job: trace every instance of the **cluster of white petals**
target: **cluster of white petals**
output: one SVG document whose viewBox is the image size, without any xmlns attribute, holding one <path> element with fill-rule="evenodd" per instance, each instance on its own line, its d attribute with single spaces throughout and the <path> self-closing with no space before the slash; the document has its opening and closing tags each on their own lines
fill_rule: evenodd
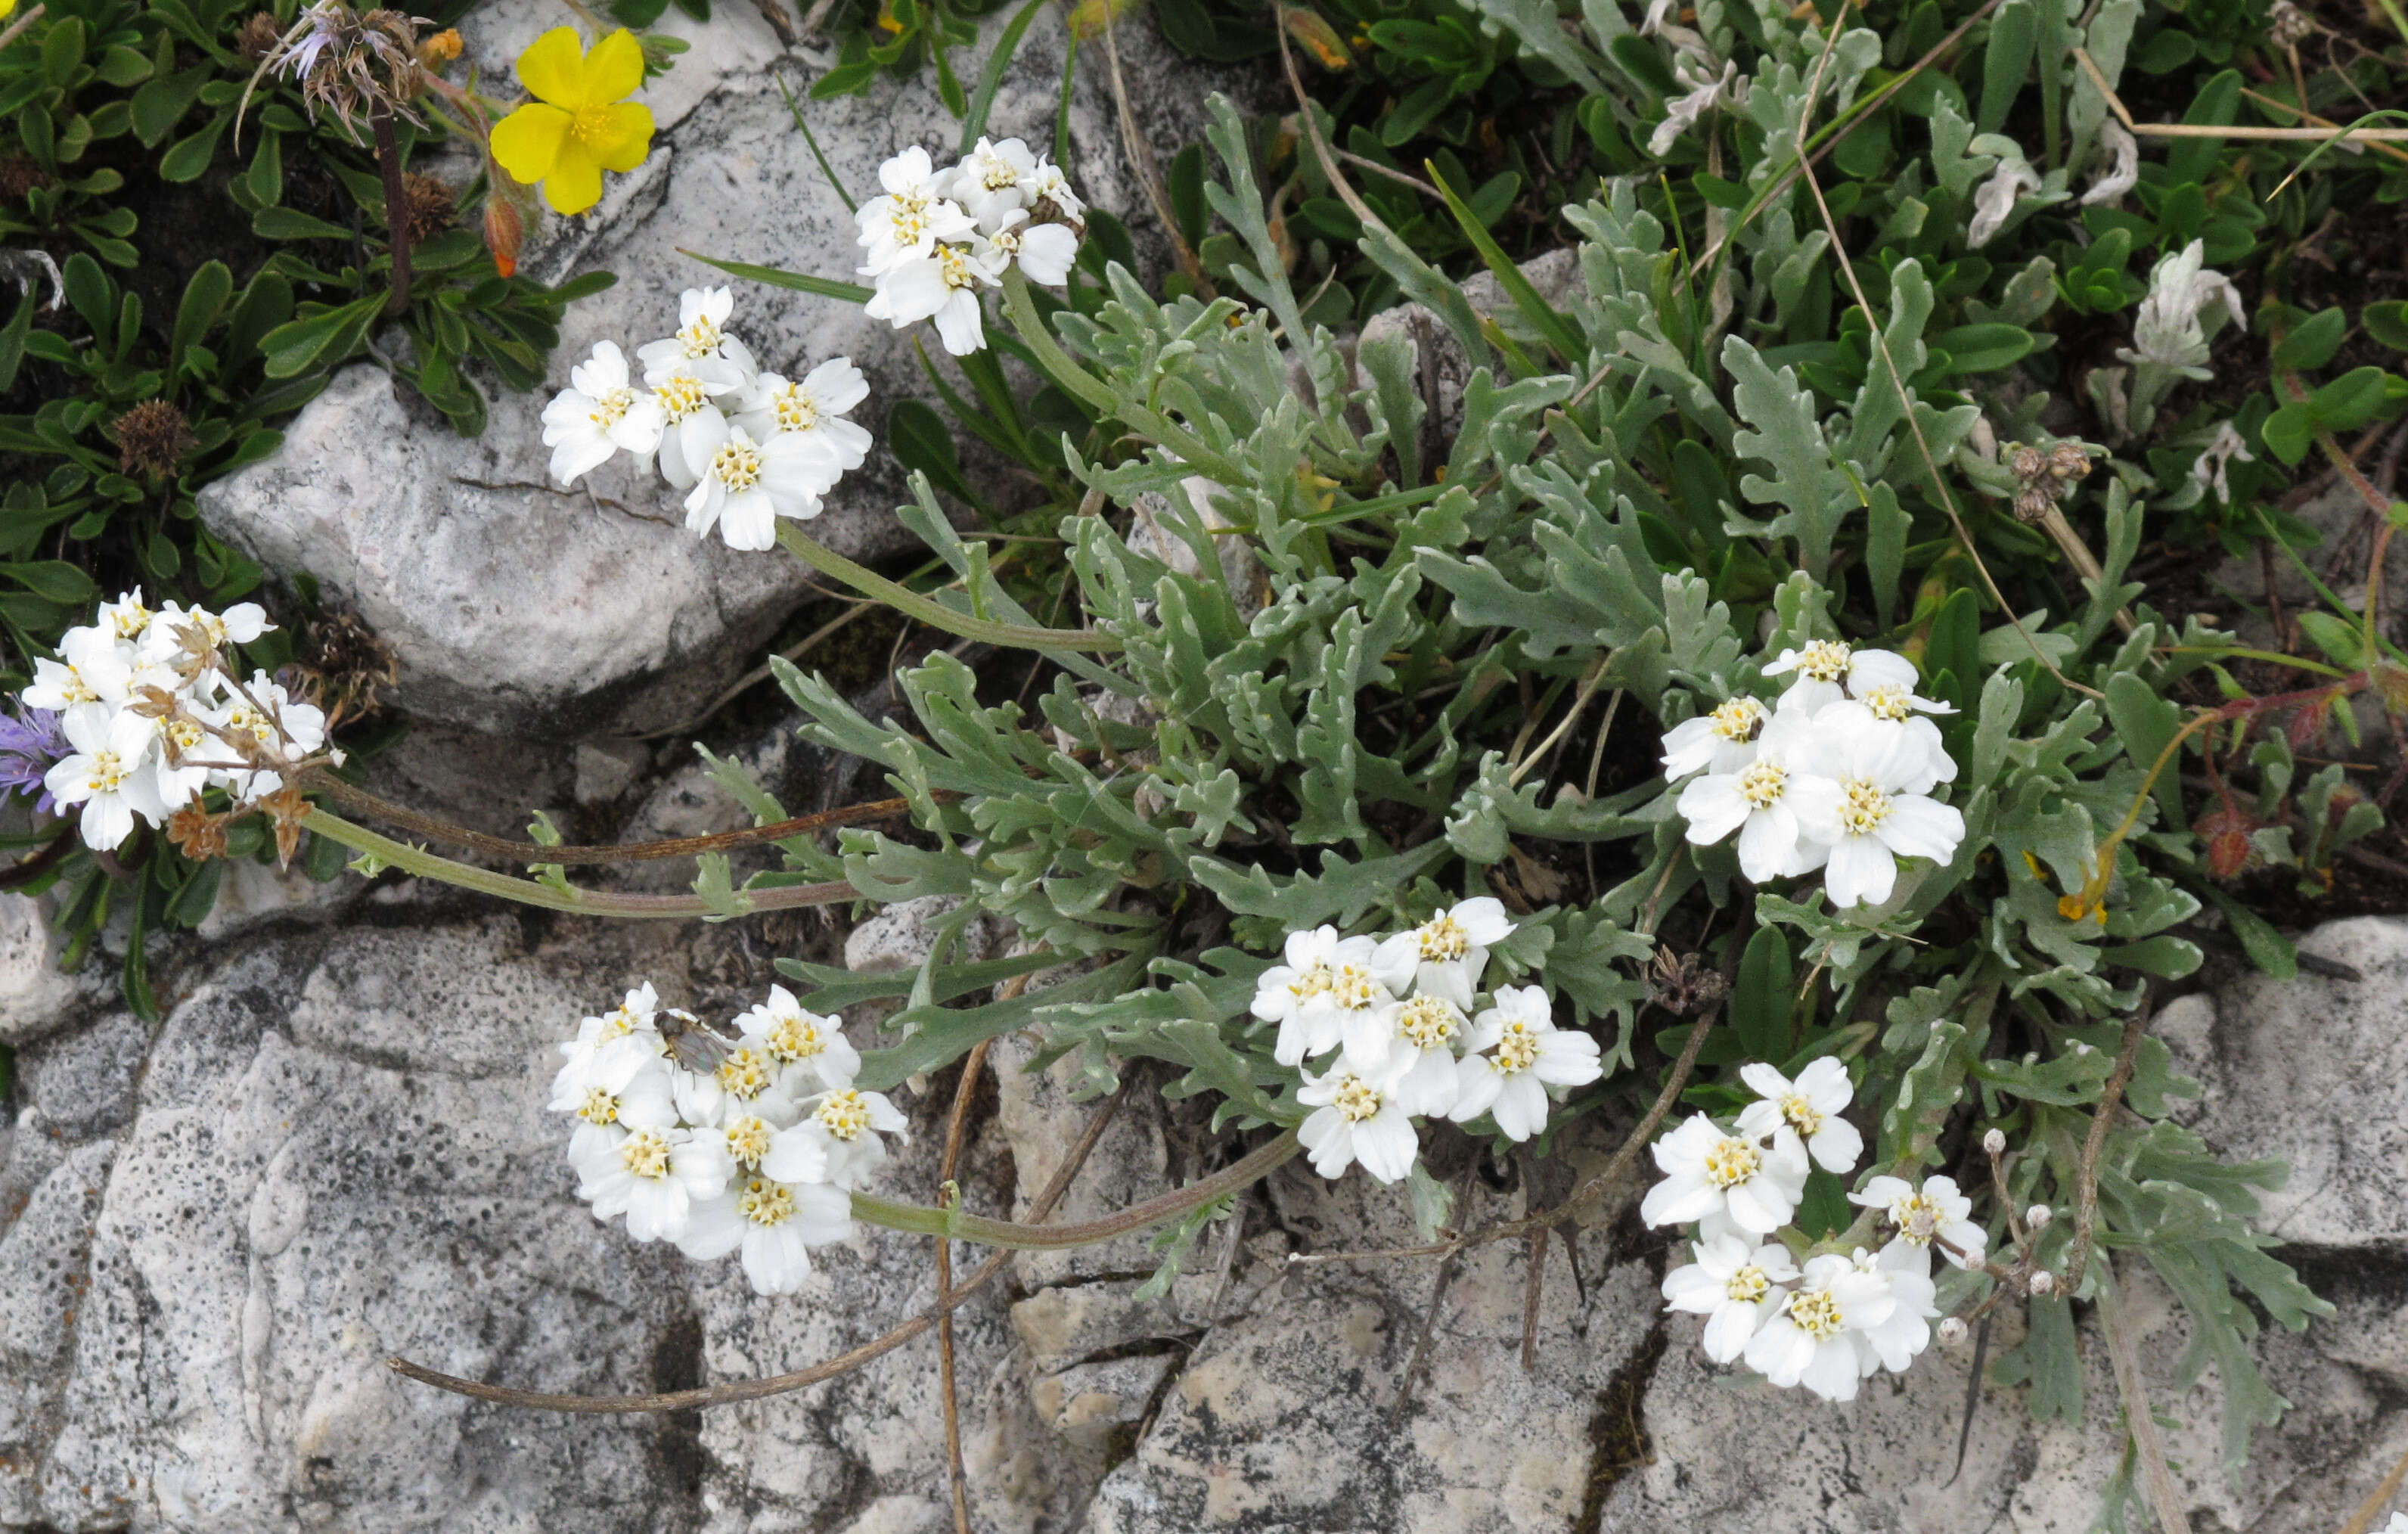
<svg viewBox="0 0 2408 1534">
<path fill-rule="evenodd" d="M 1543 1128 L 1555 1097 L 1602 1076 L 1598 1041 L 1585 1033 L 1556 1028 L 1544 988 L 1499 986 L 1479 1006 L 1489 950 L 1514 930 L 1499 900 L 1483 896 L 1461 901 L 1413 928 L 1383 937 L 1344 936 L 1329 925 L 1289 934 L 1280 963 L 1259 977 L 1253 1015 L 1278 1025 L 1273 1056 L 1291 1068 L 1334 1054 L 1317 1076 L 1306 1069 L 1298 1100 L 1315 1109 L 1298 1133 L 1316 1172 L 1334 1179 L 1357 1163 L 1383 1183 L 1409 1176 L 1420 1149 L 1415 1119 L 1445 1118 L 1461 1125 L 1486 1115 L 1508 1140 L 1524 1141 Z"/>
<path fill-rule="evenodd" d="M 638 348 L 640 387 L 618 344 L 601 340 L 544 412 L 544 444 L 552 448 L 552 479 L 566 486 L 624 451 L 641 463 L 656 460 L 662 477 L 683 496 L 687 528 L 703 537 L 715 527 L 730 548 L 758 552 L 774 546 L 776 518 L 815 518 L 843 475 L 864 463 L 872 439 L 867 430 L 845 416 L 867 395 L 867 380 L 848 357 L 820 363 L 798 380 L 760 369 L 748 347 L 726 328 L 734 307 L 729 288 L 685 290 L 676 334 Z"/>
<path fill-rule="evenodd" d="M 1014 265 L 1040 286 L 1066 283 L 1083 231 L 1084 204 L 1070 189 L 1063 169 L 1016 137 L 996 142 L 983 137 L 960 164 L 939 168 L 925 151 L 914 146 L 887 160 L 880 168 L 882 193 L 855 212 L 866 264 L 858 269 L 875 287 L 864 313 L 899 328 L 932 320 L 947 351 L 960 357 L 985 348 L 980 290 L 999 285 L 1004 271 Z"/>
<path fill-rule="evenodd" d="M 251 642 L 272 627 L 257 604 L 240 603 L 220 613 L 170 602 L 150 609 L 137 589 L 100 607 L 93 624 L 66 631 L 55 658 L 36 659 L 32 682 L 20 695 L 21 707 L 54 712 L 71 753 L 49 767 L 42 786 L 62 807 L 79 807 L 81 839 L 93 849 L 115 850 L 133 835 L 138 820 L 155 826 L 200 801 L 207 790 L 222 789 L 232 806 L 249 805 L 282 788 L 286 775 L 308 760 L 341 761 L 340 752 L 325 752 L 326 724 L 319 708 L 293 696 L 263 670 L 242 682 L 229 672 L 228 646 Z"/>
<path fill-rule="evenodd" d="M 1698 1112 L 1651 1148 L 1662 1177 L 1641 1202 L 1641 1217 L 1650 1226 L 1691 1226 L 1690 1262 L 1670 1271 L 1661 1284 L 1668 1309 L 1707 1317 L 1701 1345 L 1713 1363 L 1743 1366 L 1780 1388 L 1802 1386 L 1827 1400 L 1853 1400 L 1860 1380 L 1883 1369 L 1902 1373 L 1929 1344 L 1937 1312 L 1929 1254 L 1936 1245 L 1957 1267 L 1980 1261 L 1985 1233 L 1969 1221 L 1971 1205 L 1948 1177 L 1931 1177 L 1919 1189 L 1897 1177 L 1874 1176 L 1852 1200 L 1883 1211 L 1892 1238 L 1874 1254 L 1864 1249 L 1799 1257 L 1775 1234 L 1791 1224 L 1813 1167 L 1839 1176 L 1853 1171 L 1863 1148 L 1861 1135 L 1843 1116 L 1855 1095 L 1847 1068 L 1836 1056 L 1812 1060 L 1792 1080 L 1766 1063 L 1745 1066 L 1741 1079 L 1756 1096 L 1730 1126 Z"/>
<path fill-rule="evenodd" d="M 1816 640 L 1762 666 L 1764 675 L 1795 678 L 1773 707 L 1742 695 L 1675 727 L 1663 738 L 1662 766 L 1671 780 L 1691 777 L 1676 800 L 1691 844 L 1711 846 L 1735 835 L 1742 871 L 1756 882 L 1821 871 L 1835 905 L 1880 904 L 1892 896 L 1899 857 L 1949 861 L 1965 834 L 1962 814 L 1930 796 L 1958 771 L 1929 715 L 1954 712 L 1952 706 L 1917 695 L 1914 664 L 1897 653 Z"/>
<path fill-rule="evenodd" d="M 2116 352 L 2127 363 L 2157 365 L 2200 381 L 2214 377 L 2207 366 L 2213 335 L 2226 320 L 2239 326 L 2246 323 L 2240 294 L 2229 278 L 2205 266 L 2203 239 L 2193 239 L 2184 250 L 2163 256 L 2152 270 L 2149 290 L 2135 312 L 2133 347 Z"/>
<path fill-rule="evenodd" d="M 578 1193 L 604 1221 L 624 1214 L 631 1238 L 670 1241 L 695 1261 L 738 1254 L 748 1280 L 759 1294 L 795 1293 L 810 1271 L 810 1249 L 852 1236 L 850 1191 L 863 1186 L 888 1156 L 882 1134 L 905 1134 L 907 1122 L 884 1096 L 854 1086 L 861 1061 L 835 1017 L 810 1013 L 781 986 L 735 1022 L 735 1039 L 700 1027 L 689 1013 L 664 1008 L 647 982 L 608 1014 L 584 1018 L 553 1082 L 551 1109 L 575 1116 L 567 1158 L 580 1179 Z"/>
</svg>

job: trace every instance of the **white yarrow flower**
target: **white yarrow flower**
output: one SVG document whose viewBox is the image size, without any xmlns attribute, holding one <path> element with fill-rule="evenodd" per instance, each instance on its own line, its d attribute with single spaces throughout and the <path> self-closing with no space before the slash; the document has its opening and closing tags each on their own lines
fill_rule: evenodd
<svg viewBox="0 0 2408 1534">
<path fill-rule="evenodd" d="M 1670 1271 L 1660 1286 L 1669 1310 L 1708 1316 L 1701 1345 L 1708 1357 L 1719 1365 L 1735 1361 L 1764 1321 L 1778 1312 L 1786 1296 L 1781 1286 L 1795 1281 L 1800 1273 L 1789 1253 L 1778 1244 L 1759 1244 L 1734 1235 L 1691 1243 L 1696 1261 Z"/>
<path fill-rule="evenodd" d="M 858 242 L 867 253 L 859 275 L 880 277 L 904 263 L 930 256 L 939 242 L 965 238 L 974 231 L 975 220 L 949 196 L 954 179 L 953 171 L 938 172 L 925 150 L 913 147 L 883 162 L 879 172 L 882 194 L 857 208 Z"/>
<path fill-rule="evenodd" d="M 1685 839 L 1695 846 L 1713 845 L 1738 832 L 1737 851 L 1742 873 L 1755 883 L 1809 872 L 1821 866 L 1826 852 L 1803 835 L 1797 796 L 1808 782 L 1814 745 L 1812 723 L 1799 711 L 1782 711 L 1765 724 L 1756 740 L 1754 759 L 1732 772 L 1708 772 L 1688 781 L 1676 801 L 1676 810 L 1688 823 Z"/>
<path fill-rule="evenodd" d="M 909 1123 L 883 1095 L 848 1086 L 830 1090 L 804 1102 L 805 1116 L 792 1126 L 778 1131 L 759 1167 L 768 1176 L 785 1182 L 824 1182 L 847 1189 L 861 1187 L 886 1159 L 888 1154 L 881 1134 L 907 1134 Z"/>
<path fill-rule="evenodd" d="M 949 193 L 968 215 L 984 225 L 1007 213 L 1025 210 L 1034 198 L 1024 184 L 1037 169 L 1037 156 L 1021 138 L 1011 137 L 997 143 L 982 136 L 967 157 L 954 168 Z"/>
<path fill-rule="evenodd" d="M 1734 774 L 1754 760 L 1756 741 L 1772 711 L 1755 697 L 1742 695 L 1727 700 L 1709 712 L 1680 723 L 1663 736 L 1661 764 L 1668 781 L 1675 781 L 1703 770 Z"/>
<path fill-rule="evenodd" d="M 1791 1222 L 1810 1168 L 1807 1152 L 1798 1137 L 1784 1126 L 1774 1133 L 1768 1146 L 1756 1137 L 1730 1134 L 1700 1111 L 1650 1148 L 1666 1179 L 1649 1190 L 1640 1209 L 1642 1220 L 1648 1226 L 1701 1221 L 1717 1214 L 1727 1216 L 1736 1229 L 1764 1236 Z"/>
<path fill-rule="evenodd" d="M 1898 1302 L 1884 1276 L 1860 1269 L 1847 1257 L 1828 1254 L 1808 1261 L 1799 1284 L 1746 1343 L 1742 1355 L 1748 1366 L 1783 1389 L 1801 1385 L 1827 1400 L 1848 1401 L 1856 1398 L 1861 1375 L 1859 1337 L 1888 1321 Z"/>
<path fill-rule="evenodd" d="M 772 984 L 767 1000 L 735 1020 L 745 1044 L 765 1049 L 777 1063 L 815 1084 L 814 1091 L 851 1087 L 859 1069 L 861 1056 L 842 1032 L 840 1017 L 817 1015 L 803 1008 L 786 987 Z"/>
<path fill-rule="evenodd" d="M 863 307 L 866 317 L 887 320 L 897 330 L 923 320 L 933 321 L 948 352 L 960 357 L 983 350 L 985 343 L 979 289 L 997 285 L 1003 261 L 987 241 L 972 234 L 973 244 L 939 243 L 930 252 L 899 261 L 880 274 L 872 298 Z"/>
<path fill-rule="evenodd" d="M 127 711 L 111 715 L 76 708 L 61 715 L 62 729 L 74 752 L 48 768 L 43 786 L 64 807 L 80 806 L 79 831 L 88 847 L 112 852 L 133 835 L 137 818 L 159 824 L 169 811 L 159 796 L 150 757 L 157 733 L 151 722 Z"/>
<path fill-rule="evenodd" d="M 695 1205 L 678 1244 L 686 1256 L 697 1260 L 712 1260 L 739 1251 L 742 1269 L 755 1292 L 766 1296 L 796 1293 L 811 1271 L 809 1248 L 849 1240 L 853 1232 L 850 1198 L 843 1189 L 822 1183 L 790 1183 L 756 1173 L 738 1178 L 735 1184 L 713 1198 Z"/>
<path fill-rule="evenodd" d="M 633 387 L 625 359 L 613 341 L 597 341 L 590 358 L 571 370 L 571 387 L 556 396 L 543 410 L 543 442 L 554 450 L 549 466 L 552 478 L 566 486 L 624 450 L 643 461 L 658 449 L 666 421 L 658 399 Z"/>
<path fill-rule="evenodd" d="M 820 452 L 801 434 L 782 433 L 758 444 L 742 426 L 730 423 L 714 410 L 681 441 L 699 477 L 684 499 L 687 528 L 701 537 L 716 526 L 728 548 L 762 552 L 776 546 L 775 519 L 810 520 L 822 510 L 821 492 L 825 486 Z"/>
<path fill-rule="evenodd" d="M 1381 946 L 1381 969 L 1383 976 L 1408 975 L 1415 991 L 1441 995 L 1465 1011 L 1471 1008 L 1491 948 L 1515 930 L 1500 899 L 1477 896 L 1439 912 L 1417 927 L 1384 939 Z M 1391 979 L 1391 987 L 1401 992 L 1402 984 Z"/>
<path fill-rule="evenodd" d="M 762 373 L 741 401 L 734 421 L 760 443 L 789 435 L 800 437 L 823 470 L 819 493 L 824 496 L 841 476 L 865 463 L 872 439 L 867 430 L 844 416 L 868 395 L 867 380 L 849 358 L 839 357 L 818 365 L 801 380 L 791 381 L 777 373 Z"/>
<path fill-rule="evenodd" d="M 637 356 L 645 366 L 645 382 L 655 388 L 675 372 L 687 371 L 703 381 L 712 394 L 738 393 L 750 385 L 757 368 L 750 351 L 724 328 L 734 308 L 731 289 L 686 289 L 681 295 L 681 325 L 675 336 L 640 346 Z"/>
<path fill-rule="evenodd" d="M 1836 907 L 1885 903 L 1894 893 L 1898 858 L 1914 856 L 1944 864 L 1952 858 L 1966 831 L 1961 812 L 1913 789 L 1927 781 L 1931 767 L 1922 746 L 1908 734 L 1818 734 L 1812 762 L 1819 770 L 1800 778 L 1789 798 L 1802 834 L 1828 850 L 1824 884 Z"/>
<path fill-rule="evenodd" d="M 1527 1140 L 1546 1125 L 1551 1089 L 1587 1085 L 1602 1077 L 1598 1040 L 1584 1033 L 1557 1029 L 1553 1023 L 1549 999 L 1542 987 L 1533 985 L 1497 991 L 1494 1007 L 1479 1013 L 1468 1040 L 1469 1052 L 1457 1066 L 1457 1093 L 1448 1116 L 1460 1124 L 1491 1112 L 1500 1132 L 1514 1142 Z"/>
<path fill-rule="evenodd" d="M 1389 1184 L 1407 1177 L 1418 1154 L 1418 1136 L 1412 1120 L 1414 1113 L 1436 1111 L 1416 1097 L 1397 1060 L 1367 1078 L 1340 1064 L 1318 1078 L 1305 1073 L 1297 1101 L 1316 1109 L 1299 1127 L 1298 1138 L 1318 1175 L 1334 1180 L 1357 1162 L 1376 1180 Z"/>
<path fill-rule="evenodd" d="M 1837 1176 L 1853 1171 L 1864 1145 L 1859 1131 L 1842 1115 L 1853 1102 L 1853 1086 L 1845 1065 L 1835 1056 L 1826 1055 L 1808 1063 L 1792 1081 L 1768 1063 L 1752 1063 L 1742 1068 L 1741 1078 L 1762 1099 L 1742 1110 L 1738 1124 L 1743 1134 L 1765 1137 L 1784 1126 L 1799 1137 L 1815 1164 Z"/>
<path fill-rule="evenodd" d="M 1986 1231 L 1971 1220 L 1971 1198 L 1960 1193 L 1954 1179 L 1943 1175 L 1927 1178 L 1920 1188 L 1896 1176 L 1884 1175 L 1871 1178 L 1861 1191 L 1850 1195 L 1851 1203 L 1882 1211 L 1898 1233 L 1898 1242 L 1921 1254 L 1928 1272 L 1928 1252 L 1937 1243 L 1951 1265 L 1963 1268 L 1981 1262 L 1986 1247 Z"/>
<path fill-rule="evenodd" d="M 598 1219 L 624 1213 L 629 1236 L 636 1240 L 676 1240 L 684 1234 L 692 1208 L 723 1193 L 734 1168 L 722 1147 L 682 1127 L 643 1127 L 627 1134 L 607 1148 L 595 1148 L 575 1164 Z"/>
</svg>

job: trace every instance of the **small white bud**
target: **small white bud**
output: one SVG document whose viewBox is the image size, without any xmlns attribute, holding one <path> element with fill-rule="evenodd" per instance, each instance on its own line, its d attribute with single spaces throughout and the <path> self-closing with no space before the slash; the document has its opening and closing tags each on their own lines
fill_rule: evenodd
<svg viewBox="0 0 2408 1534">
<path fill-rule="evenodd" d="M 2025 1219 L 2028 1228 L 2036 1232 L 2044 1228 L 2053 1221 L 2053 1210 L 2045 1204 L 2035 1204 L 2026 1211 Z"/>
<path fill-rule="evenodd" d="M 2048 1269 L 2040 1269 L 2032 1274 L 2028 1282 L 2029 1293 L 2035 1297 L 2044 1297 L 2054 1293 L 2057 1286 L 2056 1275 Z"/>
<path fill-rule="evenodd" d="M 1992 1156 L 2003 1154 L 2007 1145 L 2006 1138 L 2000 1129 L 1993 1127 L 1985 1132 L 1983 1140 L 1983 1145 L 1986 1154 Z"/>
<path fill-rule="evenodd" d="M 2086 1042 L 2077 1041 L 2075 1045 L 2075 1053 L 2077 1056 L 2086 1056 L 2094 1051 Z"/>
<path fill-rule="evenodd" d="M 1939 1340 L 1945 1344 L 1955 1344 L 1962 1342 L 1969 1334 L 1969 1327 L 1963 1320 L 1954 1315 L 1941 1320 L 1937 1328 Z"/>
</svg>

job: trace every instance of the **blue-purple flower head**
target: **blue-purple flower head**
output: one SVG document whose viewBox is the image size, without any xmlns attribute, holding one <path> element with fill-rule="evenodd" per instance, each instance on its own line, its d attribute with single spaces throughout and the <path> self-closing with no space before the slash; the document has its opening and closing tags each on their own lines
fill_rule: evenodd
<svg viewBox="0 0 2408 1534">
<path fill-rule="evenodd" d="M 21 794 L 34 796 L 36 813 L 54 813 L 56 802 L 44 786 L 44 778 L 50 767 L 71 753 L 55 712 L 28 708 L 16 717 L 0 714 L 0 797 Z"/>
</svg>

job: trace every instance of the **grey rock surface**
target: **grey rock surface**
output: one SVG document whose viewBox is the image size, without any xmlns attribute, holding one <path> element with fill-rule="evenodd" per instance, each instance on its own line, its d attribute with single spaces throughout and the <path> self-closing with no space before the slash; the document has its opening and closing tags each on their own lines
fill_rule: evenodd
<svg viewBox="0 0 2408 1534">
<path fill-rule="evenodd" d="M 84 1003 L 19 1053 L 13 1123 L 0 1144 L 0 1530 L 591 1530 L 883 1534 L 950 1528 L 936 1352 L 922 1339 L 813 1390 L 679 1417 L 527 1415 L 426 1389 L 387 1370 L 390 1354 L 467 1377 L 570 1393 L 637 1393 L 797 1369 L 857 1345 L 926 1305 L 934 1281 L 924 1242 L 866 1229 L 790 1300 L 755 1297 L 732 1263 L 696 1265 L 595 1222 L 574 1198 L 558 1121 L 541 1111 L 556 1041 L 638 979 L 709 1011 L 766 988 L 770 952 L 908 964 L 931 925 L 911 911 L 849 943 L 831 927 L 608 928 L 492 914 L 405 882 L 239 925 L 163 970 L 160 1024 Z M 974 1527 L 1020 1534 L 1386 1533 L 2083 1534 L 2115 1468 L 2117 1407 L 2101 1346 L 2084 1324 L 2085 1397 L 2077 1420 L 2033 1423 L 2020 1390 L 1985 1391 L 1961 1473 L 1950 1480 L 1971 1349 L 1942 1346 L 1845 1408 L 1742 1384 L 1702 1361 L 1694 1319 L 1659 1314 L 1664 1241 L 1621 1217 L 1549 1250 L 1531 1372 L 1519 1360 L 1527 1249 L 1504 1242 L 1467 1252 L 1435 1309 L 1429 1261 L 1377 1254 L 1417 1241 L 1400 1195 L 1355 1179 L 1326 1185 L 1291 1163 L 1204 1233 L 1167 1295 L 1135 1297 L 1155 1257 L 1138 1238 L 1068 1254 L 1025 1254 L 958 1313 L 959 1398 Z M 2121 1270 L 2194 1530 L 2328 1534 L 2408 1442 L 2408 1295 L 2383 1193 L 2396 1163 L 2334 1155 L 2299 1257 L 2341 1314 L 2300 1337 L 2270 1328 L 2258 1354 L 2292 1411 L 2236 1484 L 2221 1473 L 2214 1383 L 2180 1389 L 2181 1314 L 2144 1270 Z M 2397 1122 L 2380 1054 L 2408 1012 L 2399 977 L 2408 922 L 2335 923 L 2305 943 L 2366 973 L 2358 986 L 2233 984 L 2159 1021 L 2206 1088 L 2200 1127 L 2235 1152 L 2319 1154 L 2302 1120 L 2378 1131 Z M 1007 1035 L 973 1103 L 960 1183 L 972 1208 L 1025 1211 L 1095 1112 L 1072 1059 L 1033 1071 L 1034 1042 Z M 1194 1106 L 1163 1102 L 1140 1072 L 1057 1218 L 1097 1216 L 1209 1170 Z M 885 1178 L 896 1197 L 931 1196 L 953 1075 L 900 1093 L 916 1132 Z M 1598 1164 L 1617 1131 L 1586 1123 L 1548 1175 L 1547 1202 Z M 1531 1198 L 1513 1178 L 1467 1183 L 1467 1220 L 1518 1214 Z M 2270 1056 L 2312 1027 L 2321 1046 L 2278 1070 Z M 2020 1318 L 2003 1311 L 1991 1357 L 2015 1342 Z"/>
<path fill-rule="evenodd" d="M 465 441 L 424 408 L 404 402 L 380 366 L 351 366 L 290 424 L 279 454 L 204 492 L 203 517 L 277 572 L 314 574 L 330 602 L 356 610 L 401 657 L 398 704 L 420 717 L 490 731 L 532 731 L 560 738 L 671 725 L 732 677 L 807 591 L 798 566 L 782 554 L 741 554 L 685 533 L 678 501 L 656 475 L 619 461 L 565 494 L 548 483 L 539 410 L 598 338 L 632 348 L 675 329 L 679 290 L 728 280 L 681 250 L 851 281 L 859 260 L 853 222 L 788 112 L 781 79 L 799 96 L 833 55 L 782 49 L 755 8 L 738 3 L 703 26 L 672 10 L 659 26 L 693 45 L 644 95 L 660 126 L 652 155 L 635 173 L 612 178 L 595 213 L 548 222 L 528 244 L 523 268 L 547 281 L 598 268 L 618 274 L 618 286 L 568 309 L 545 393 L 494 393 L 485 434 Z M 767 366 L 794 373 L 838 353 L 854 357 L 872 385 L 855 417 L 878 431 L 893 400 L 926 394 L 910 337 L 840 301 L 738 281 L 735 330 Z M 868 195 L 882 159 L 914 143 L 948 158 L 960 133 L 925 69 L 913 80 L 803 108 L 838 179 L 857 196 Z M 1146 25 L 1129 25 L 1119 39 L 1134 107 L 1164 156 L 1199 133 L 1211 77 L 1175 59 Z M 1072 177 L 1091 201 L 1118 209 L 1146 206 L 1127 169 L 1097 50 L 1084 54 L 1069 119 Z M 893 459 L 876 451 L 810 526 L 811 535 L 853 557 L 870 558 L 911 545 L 891 512 L 906 493 Z M 1060 12 L 1047 10 L 1029 32 L 992 104 L 992 131 L 1051 140 L 1063 52 Z M 533 0 L 495 0 L 462 23 L 470 57 L 492 81 L 509 80 L 516 54 L 562 14 Z M 983 58 L 1004 22 L 997 12 L 972 58 Z"/>
</svg>

